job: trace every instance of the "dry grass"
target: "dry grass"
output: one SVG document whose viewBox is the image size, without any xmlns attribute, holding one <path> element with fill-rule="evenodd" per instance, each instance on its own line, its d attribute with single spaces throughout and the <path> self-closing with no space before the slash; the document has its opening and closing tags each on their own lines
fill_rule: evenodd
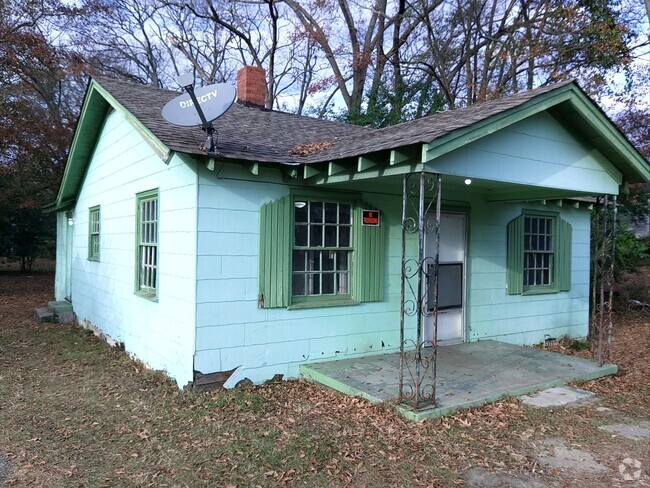
<svg viewBox="0 0 650 488">
<path fill-rule="evenodd" d="M 648 445 L 605 434 L 596 427 L 612 420 L 612 413 L 597 411 L 595 405 L 563 409 L 531 410 L 512 398 L 443 419 L 415 424 L 399 418 L 388 407 L 376 406 L 300 381 L 288 381 L 206 395 L 179 391 L 167 377 L 149 370 L 76 327 L 35 323 L 31 310 L 51 298 L 52 274 L 34 274 L 29 277 L 0 271 L 0 461 L 4 455 L 12 465 L 7 485 L 11 486 L 466 486 L 464 474 L 469 467 L 479 467 L 489 472 L 534 478 L 556 486 L 575 486 L 574 473 L 540 468 L 534 455 L 538 443 L 551 436 L 589 449 L 613 474 L 580 479 L 592 486 L 611 486 L 622 453 L 643 460 Z M 618 415 L 642 418 L 650 415 L 648 397 L 650 374 L 647 351 L 650 326 L 646 318 L 618 318 L 614 352 L 622 371 L 618 377 L 582 385 L 602 395 L 605 404 L 625 413 Z"/>
</svg>

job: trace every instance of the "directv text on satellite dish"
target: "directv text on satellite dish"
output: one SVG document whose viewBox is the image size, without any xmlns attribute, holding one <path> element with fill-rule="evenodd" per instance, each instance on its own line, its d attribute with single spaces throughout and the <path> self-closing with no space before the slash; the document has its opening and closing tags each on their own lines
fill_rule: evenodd
<svg viewBox="0 0 650 488">
<path fill-rule="evenodd" d="M 201 105 L 202 104 L 214 98 L 217 98 L 218 91 L 216 89 L 204 95 L 196 98 Z M 190 99 L 184 100 L 179 101 L 180 108 L 186 108 L 193 107 L 194 105 L 193 101 Z"/>
<path fill-rule="evenodd" d="M 236 91 L 233 86 L 225 83 L 219 83 L 198 88 L 194 92 L 196 98 L 205 117 L 206 121 L 211 122 L 227 111 L 234 102 L 236 97 Z M 169 122 L 176 125 L 185 126 L 193 126 L 203 124 L 200 117 L 189 94 L 185 93 L 176 97 L 164 105 L 162 112 L 163 117 Z M 193 110 L 185 110 L 189 108 Z"/>
</svg>

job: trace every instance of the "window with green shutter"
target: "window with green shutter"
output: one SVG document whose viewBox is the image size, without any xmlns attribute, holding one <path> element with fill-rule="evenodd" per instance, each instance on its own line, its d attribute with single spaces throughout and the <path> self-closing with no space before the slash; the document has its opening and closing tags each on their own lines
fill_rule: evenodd
<svg viewBox="0 0 650 488">
<path fill-rule="evenodd" d="M 99 261 L 100 257 L 100 206 L 96 206 L 89 209 L 89 223 L 88 246 L 88 260 Z"/>
<path fill-rule="evenodd" d="M 572 230 L 570 224 L 559 217 L 558 213 L 525 211 L 521 215 L 510 222 L 507 228 L 507 289 L 509 294 L 553 293 L 570 290 L 571 284 L 571 239 Z"/>
<path fill-rule="evenodd" d="M 361 225 L 361 211 L 370 207 L 360 202 L 319 194 L 310 196 L 295 194 L 265 204 L 260 211 L 259 306 L 265 308 L 286 307 L 295 308 L 342 305 L 381 300 L 383 287 L 384 239 L 384 225 L 370 227 Z"/>
</svg>

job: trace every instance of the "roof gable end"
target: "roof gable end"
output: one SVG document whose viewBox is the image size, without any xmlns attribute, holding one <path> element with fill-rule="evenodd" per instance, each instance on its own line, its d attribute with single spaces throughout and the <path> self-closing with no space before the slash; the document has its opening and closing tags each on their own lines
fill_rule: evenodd
<svg viewBox="0 0 650 488">
<path fill-rule="evenodd" d="M 618 167 L 627 182 L 634 183 L 650 180 L 650 166 L 615 125 L 604 113 L 580 88 L 576 83 L 572 82 L 536 96 L 519 105 L 509 108 L 462 128 L 454 130 L 423 145 L 422 157 L 424 162 L 430 161 L 461 147 L 539 113 L 546 111 L 568 130 L 579 138 L 588 141 Z"/>
<path fill-rule="evenodd" d="M 89 163 L 96 146 L 104 122 L 109 110 L 113 109 L 122 113 L 133 127 L 138 131 L 161 159 L 167 161 L 171 153 L 170 149 L 164 144 L 95 80 L 91 79 L 88 85 L 75 132 L 68 156 L 64 173 L 56 201 L 56 210 L 63 210 L 73 206 L 81 186 Z"/>
</svg>

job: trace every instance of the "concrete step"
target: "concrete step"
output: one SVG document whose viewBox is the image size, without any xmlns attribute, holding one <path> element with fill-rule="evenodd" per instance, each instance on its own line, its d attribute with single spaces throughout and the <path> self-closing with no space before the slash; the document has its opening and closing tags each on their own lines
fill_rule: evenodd
<svg viewBox="0 0 650 488">
<path fill-rule="evenodd" d="M 68 323 L 74 321 L 74 315 L 73 308 L 70 302 L 66 301 L 50 301 L 47 308 L 53 313 L 56 321 L 60 323 Z"/>
<path fill-rule="evenodd" d="M 74 313 L 71 309 L 70 311 L 65 311 L 57 313 L 55 315 L 57 319 L 57 322 L 62 323 L 69 323 L 74 321 L 75 317 Z"/>
<path fill-rule="evenodd" d="M 71 303 L 64 301 L 51 301 L 47 303 L 49 309 L 56 314 L 63 312 L 71 312 L 73 309 Z"/>
<path fill-rule="evenodd" d="M 56 322 L 55 314 L 46 307 L 40 308 L 35 308 L 35 317 L 38 322 Z"/>
</svg>

